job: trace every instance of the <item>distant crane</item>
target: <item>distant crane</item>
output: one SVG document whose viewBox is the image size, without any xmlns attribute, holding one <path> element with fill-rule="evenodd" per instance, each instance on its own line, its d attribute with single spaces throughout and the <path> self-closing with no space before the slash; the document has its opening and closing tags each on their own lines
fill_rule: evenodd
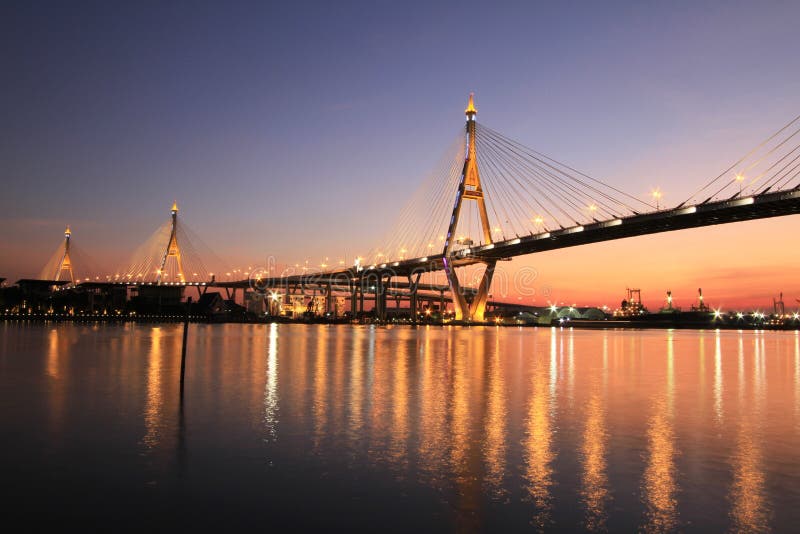
<svg viewBox="0 0 800 534">
<path fill-rule="evenodd" d="M 692 305 L 692 311 L 708 311 L 709 309 L 707 305 L 705 304 L 703 295 L 702 288 L 698 288 L 698 303 L 696 306 Z"/>
<path fill-rule="evenodd" d="M 779 298 L 773 297 L 773 311 L 775 315 L 781 315 L 779 316 L 785 315 L 785 305 L 783 301 L 783 294 L 781 291 Z"/>
</svg>

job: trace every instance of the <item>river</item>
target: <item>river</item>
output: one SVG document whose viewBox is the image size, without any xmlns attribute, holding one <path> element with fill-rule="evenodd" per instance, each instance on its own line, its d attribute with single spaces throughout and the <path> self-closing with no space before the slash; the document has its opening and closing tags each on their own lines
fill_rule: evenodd
<svg viewBox="0 0 800 534">
<path fill-rule="evenodd" d="M 23 519 L 28 528 L 73 525 L 126 530 L 190 528 L 199 529 L 430 531 L 791 531 L 800 523 L 800 335 L 796 332 L 657 330 L 595 330 L 495 327 L 391 327 L 332 325 L 189 325 L 184 402 L 180 403 L 179 384 L 182 326 L 0 323 L 0 416 L 5 519 Z"/>
</svg>

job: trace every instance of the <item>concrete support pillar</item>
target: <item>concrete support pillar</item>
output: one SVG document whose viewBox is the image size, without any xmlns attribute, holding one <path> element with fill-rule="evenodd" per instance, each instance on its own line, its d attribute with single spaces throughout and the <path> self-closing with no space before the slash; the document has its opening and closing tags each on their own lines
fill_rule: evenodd
<svg viewBox="0 0 800 534">
<path fill-rule="evenodd" d="M 376 317 L 380 323 L 385 321 L 385 309 L 386 295 L 384 283 L 383 276 L 379 276 L 377 281 L 375 297 L 376 299 Z"/>
<path fill-rule="evenodd" d="M 360 306 L 359 317 L 363 317 L 364 309 L 364 302 L 365 298 L 364 293 L 364 280 L 362 279 L 360 283 Z"/>
<path fill-rule="evenodd" d="M 332 304 L 332 287 L 330 282 L 326 283 L 325 297 L 326 301 L 325 310 L 326 315 L 331 312 Z M 334 310 L 335 312 L 335 307 Z"/>
</svg>

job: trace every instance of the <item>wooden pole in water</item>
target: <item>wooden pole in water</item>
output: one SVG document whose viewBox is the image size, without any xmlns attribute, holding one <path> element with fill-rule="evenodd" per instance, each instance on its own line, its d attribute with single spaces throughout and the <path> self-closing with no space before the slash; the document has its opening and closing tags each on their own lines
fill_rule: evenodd
<svg viewBox="0 0 800 534">
<path fill-rule="evenodd" d="M 192 298 L 188 297 L 187 299 L 186 312 L 184 321 L 183 336 L 181 357 L 180 380 L 180 399 L 183 400 L 184 388 L 185 365 L 186 359 L 186 351 L 188 332 L 189 319 L 191 310 Z"/>
</svg>

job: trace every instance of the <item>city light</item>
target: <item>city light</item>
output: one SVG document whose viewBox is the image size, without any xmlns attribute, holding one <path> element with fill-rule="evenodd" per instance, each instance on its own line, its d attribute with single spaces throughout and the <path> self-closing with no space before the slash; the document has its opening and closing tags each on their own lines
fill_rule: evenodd
<svg viewBox="0 0 800 534">
<path fill-rule="evenodd" d="M 652 191 L 651 190 L 651 195 L 654 200 L 656 204 L 656 210 L 660 209 L 660 198 L 661 200 L 663 194 L 662 193 L 660 189 L 661 188 L 657 188 Z"/>
<path fill-rule="evenodd" d="M 743 193 L 742 192 L 742 188 L 745 177 L 742 173 L 737 173 L 735 177 L 736 182 L 739 184 L 739 194 Z"/>
</svg>

